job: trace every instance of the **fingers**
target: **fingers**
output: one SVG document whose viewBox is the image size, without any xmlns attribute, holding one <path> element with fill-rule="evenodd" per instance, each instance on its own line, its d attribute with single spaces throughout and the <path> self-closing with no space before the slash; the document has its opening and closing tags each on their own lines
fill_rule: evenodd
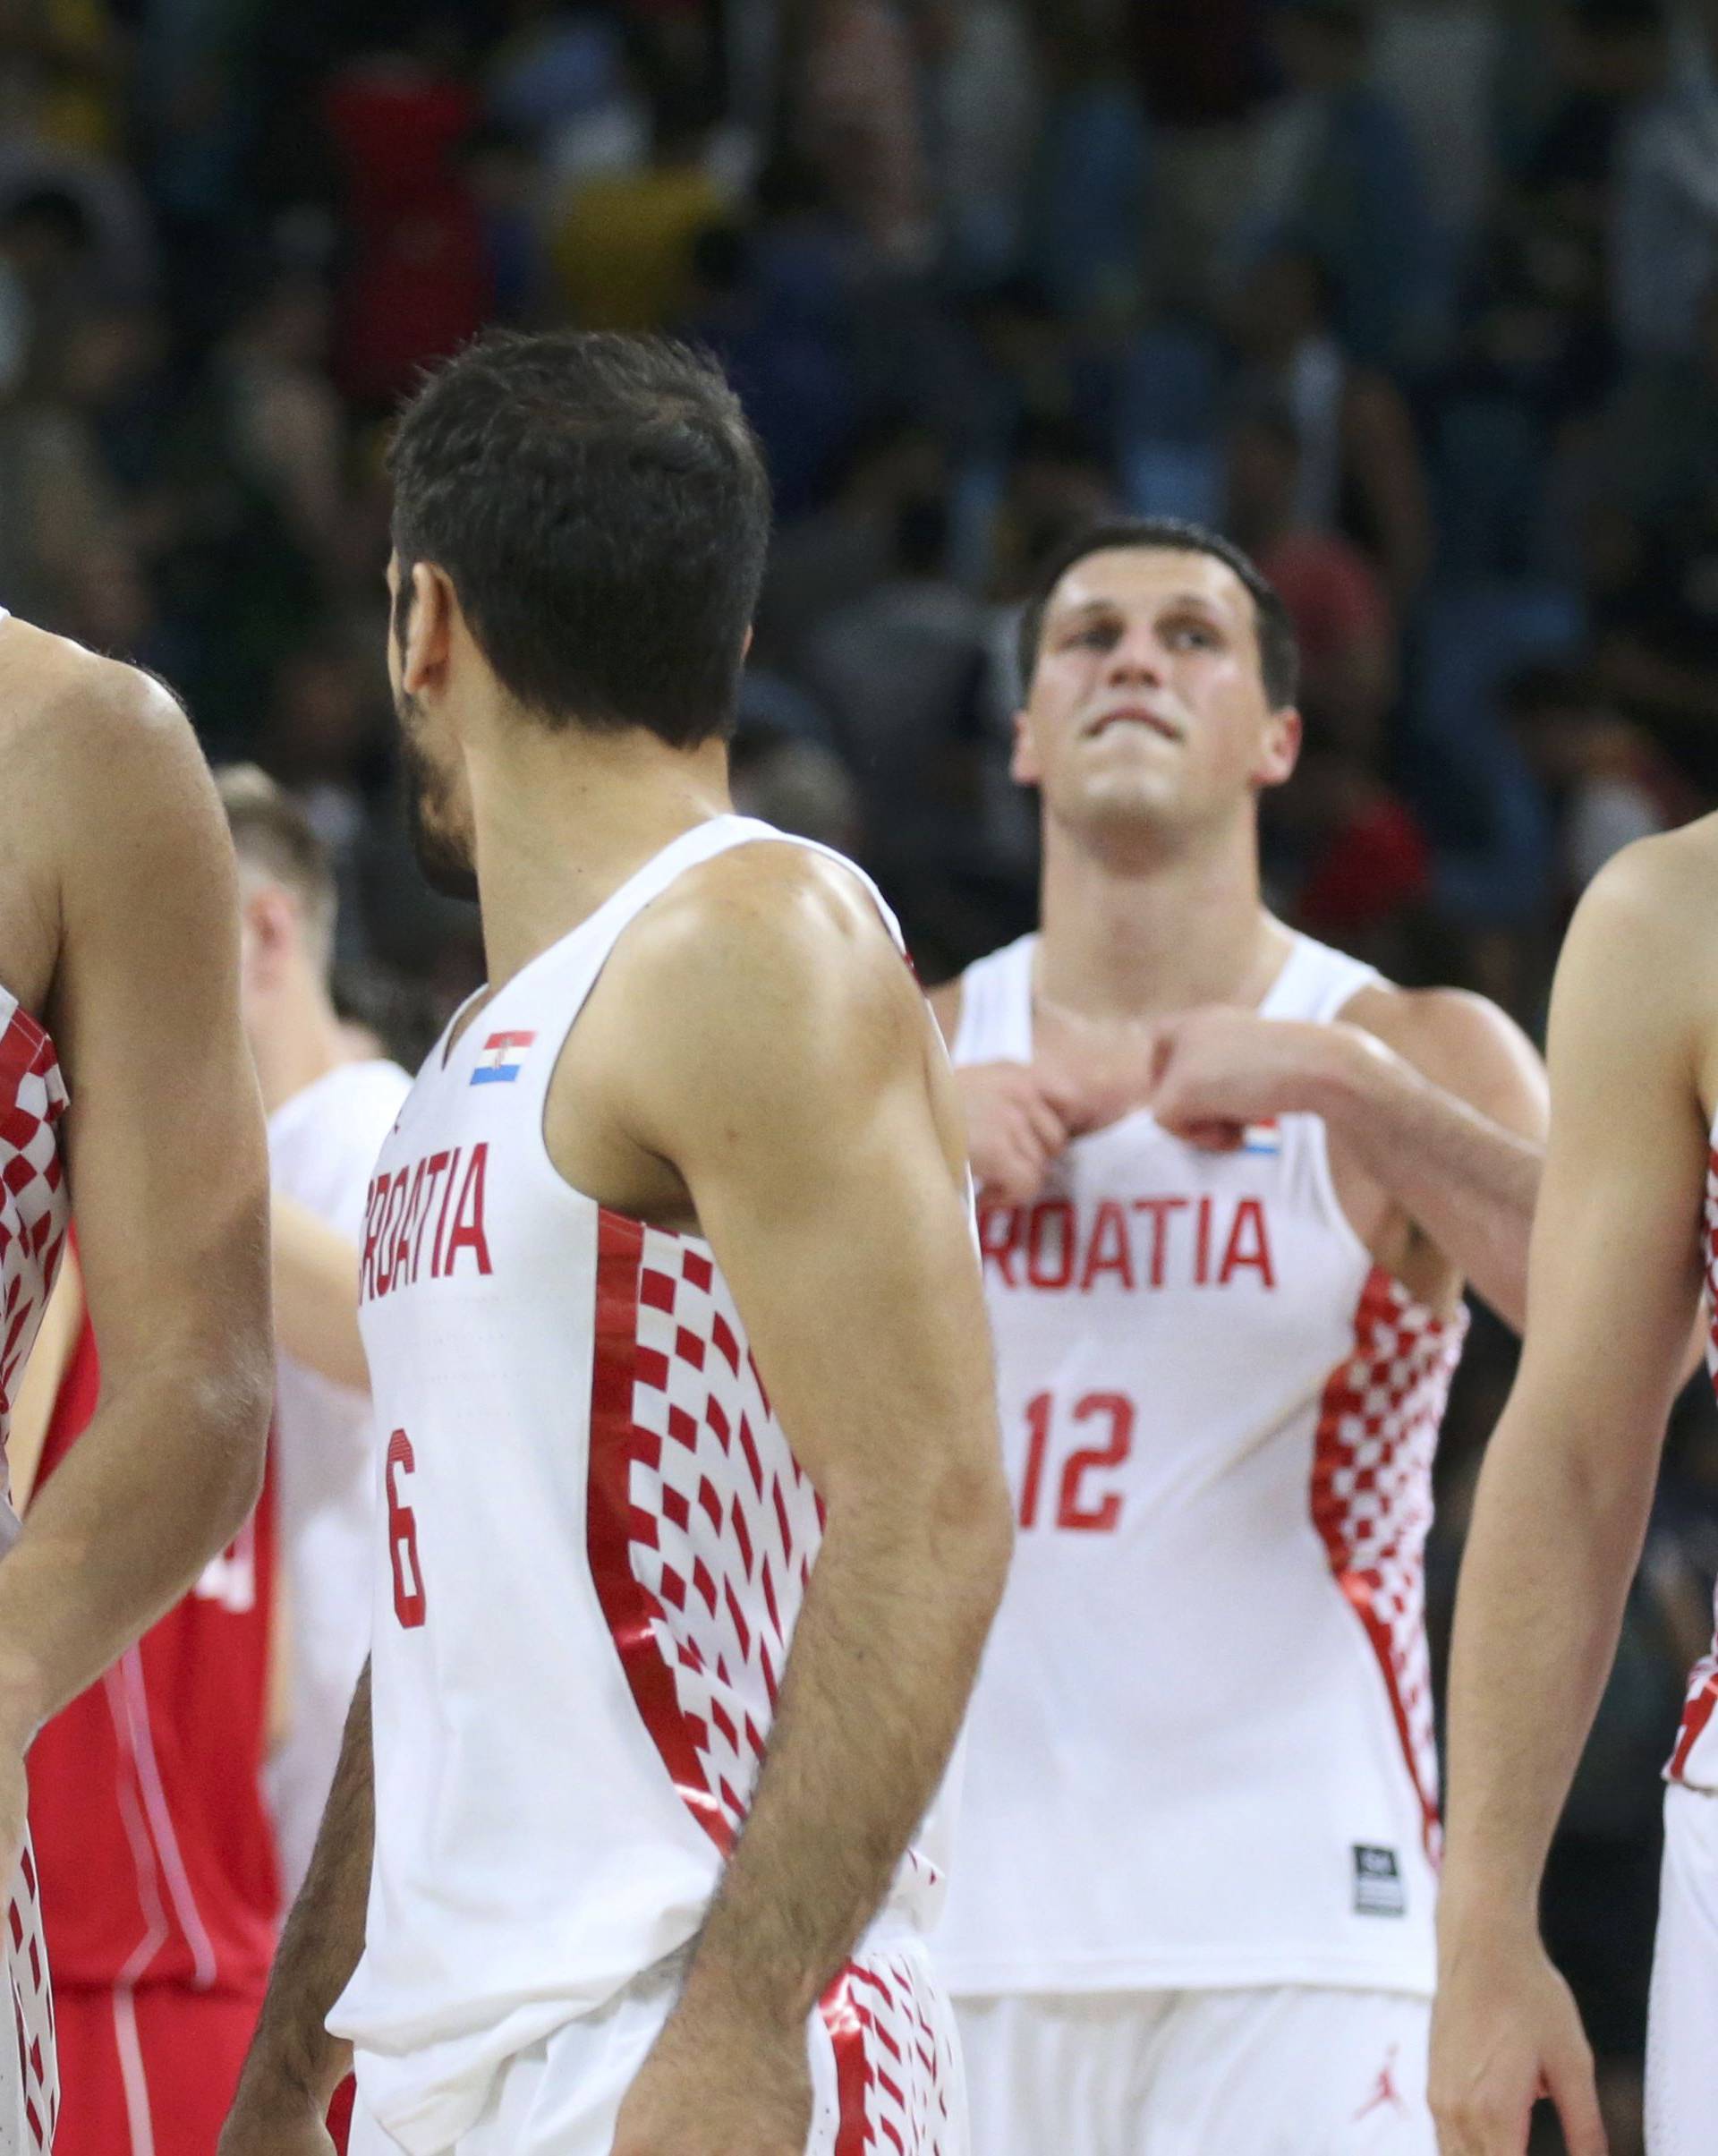
<svg viewBox="0 0 1718 2156">
<path fill-rule="evenodd" d="M 1590 2049 L 1583 2041 L 1561 2048 L 1554 2056 L 1548 2055 L 1544 2066 L 1546 2089 L 1557 2109 L 1569 2156 L 1607 2156 L 1608 2143 L 1597 2095 L 1595 2076 Z"/>
</svg>

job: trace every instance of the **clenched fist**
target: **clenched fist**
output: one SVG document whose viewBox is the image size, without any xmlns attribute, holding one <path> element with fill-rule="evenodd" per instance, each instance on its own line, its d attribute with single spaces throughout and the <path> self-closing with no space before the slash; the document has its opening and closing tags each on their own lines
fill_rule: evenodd
<svg viewBox="0 0 1718 2156">
<path fill-rule="evenodd" d="M 1071 1139 L 1092 1124 L 1073 1086 L 1036 1064 L 1001 1061 L 960 1067 L 955 1073 L 967 1123 L 969 1157 L 975 1182 L 985 1196 L 1011 1204 L 1029 1203 L 1042 1190 L 1050 1166 Z"/>
</svg>

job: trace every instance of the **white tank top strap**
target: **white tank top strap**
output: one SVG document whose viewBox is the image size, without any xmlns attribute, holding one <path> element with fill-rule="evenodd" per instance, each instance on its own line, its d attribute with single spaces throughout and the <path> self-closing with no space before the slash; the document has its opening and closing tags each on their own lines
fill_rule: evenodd
<svg viewBox="0 0 1718 2156">
<path fill-rule="evenodd" d="M 870 876 L 834 849 L 792 835 L 760 820 L 727 814 L 710 818 L 669 842 L 606 899 L 586 920 L 523 967 L 472 1020 L 444 1059 L 450 1066 L 472 1041 L 480 1059 L 486 1053 L 503 1059 L 536 1043 L 536 1034 L 522 1028 L 545 1018 L 562 1040 L 570 1031 L 625 929 L 683 873 L 740 845 L 770 840 L 797 846 L 831 859 L 856 879 L 871 897 L 897 949 L 906 950 L 898 922 Z M 519 1076 L 521 1099 L 534 1090 L 546 1095 L 557 1058 L 540 1048 L 523 1062 Z"/>
<path fill-rule="evenodd" d="M 951 1059 L 957 1064 L 992 1061 L 1030 1062 L 1032 1056 L 1032 970 L 1038 936 L 1029 933 L 971 965 L 961 977 L 961 1005 Z"/>
<path fill-rule="evenodd" d="M 1260 1008 L 1263 1017 L 1318 1022 L 1333 1020 L 1362 988 L 1382 983 L 1382 977 L 1374 967 L 1301 933 L 1296 933 L 1291 951 Z"/>
</svg>

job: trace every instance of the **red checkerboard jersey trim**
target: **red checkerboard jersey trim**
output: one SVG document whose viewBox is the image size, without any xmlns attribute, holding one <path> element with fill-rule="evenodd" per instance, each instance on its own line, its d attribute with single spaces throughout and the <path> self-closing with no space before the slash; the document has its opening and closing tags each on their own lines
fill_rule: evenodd
<svg viewBox="0 0 1718 2156">
<path fill-rule="evenodd" d="M 18 1383 L 57 1267 L 69 1218 L 69 1203 L 55 1129 L 67 1105 L 67 1094 L 51 1041 L 38 1023 L 0 990 L 0 1454 Z"/>
<path fill-rule="evenodd" d="M 37 1879 L 31 1853 L 27 1843 L 8 1905 L 4 1949 L 8 1973 L 15 2032 L 18 2080 L 16 2100 L 23 2127 L 25 2151 L 49 2151 L 57 2120 L 58 2093 L 52 1999 L 42 1934 Z M 4 2075 L 0 2075 L 0 2100 L 9 2100 Z M 0 2110 L 0 2129 L 5 2126 L 4 2112 Z"/>
<path fill-rule="evenodd" d="M 949 2098 L 956 2068 L 946 2018 L 918 1977 L 914 1961 L 904 1956 L 876 1953 L 848 1965 L 825 1996 L 821 2008 L 836 2058 L 840 2119 L 834 2156 L 939 2156 L 954 2144 Z"/>
<path fill-rule="evenodd" d="M 733 1302 L 705 1244 L 601 1211 L 599 1235 L 587 1531 L 591 1572 L 639 1713 L 685 1802 L 725 1853 L 744 1821 L 765 1747 L 787 1648 L 822 1533 L 821 1505 L 773 1416 Z"/>
<path fill-rule="evenodd" d="M 1684 1709 L 1677 1741 L 1665 1774 L 1672 1782 L 1683 1779 L 1694 1748 L 1705 1732 L 1718 1704 L 1718 1635 L 1715 1632 L 1714 1648 L 1694 1666 L 1689 1676 Z M 1714 1387 L 1718 1391 L 1718 1148 L 1709 1149 L 1704 1210 L 1707 1311 L 1707 1368 Z"/>
<path fill-rule="evenodd" d="M 1467 1327 L 1465 1310 L 1442 1318 L 1418 1303 L 1384 1269 L 1374 1268 L 1356 1314 L 1354 1354 L 1331 1375 L 1320 1409 L 1312 1478 L 1312 1516 L 1337 1583 L 1363 1627 L 1377 1658 L 1421 1810 L 1425 1848 L 1435 1864 L 1439 1854 L 1438 1779 L 1429 1661 L 1424 1625 L 1424 1547 L 1432 1516 L 1431 1470 L 1440 1425 Z"/>
</svg>

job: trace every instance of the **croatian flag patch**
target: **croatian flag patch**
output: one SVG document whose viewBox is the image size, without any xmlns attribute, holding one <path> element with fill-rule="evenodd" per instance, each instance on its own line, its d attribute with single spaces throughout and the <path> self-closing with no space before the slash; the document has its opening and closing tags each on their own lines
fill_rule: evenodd
<svg viewBox="0 0 1718 2156">
<path fill-rule="evenodd" d="M 471 1085 L 511 1082 L 517 1078 L 527 1051 L 536 1037 L 533 1032 L 507 1031 L 491 1034 L 484 1042 L 470 1081 Z"/>
<path fill-rule="evenodd" d="M 1245 1129 L 1242 1150 L 1250 1155 L 1278 1155 L 1281 1151 L 1281 1135 L 1276 1119 L 1272 1118 L 1262 1122 L 1246 1125 Z"/>
</svg>

